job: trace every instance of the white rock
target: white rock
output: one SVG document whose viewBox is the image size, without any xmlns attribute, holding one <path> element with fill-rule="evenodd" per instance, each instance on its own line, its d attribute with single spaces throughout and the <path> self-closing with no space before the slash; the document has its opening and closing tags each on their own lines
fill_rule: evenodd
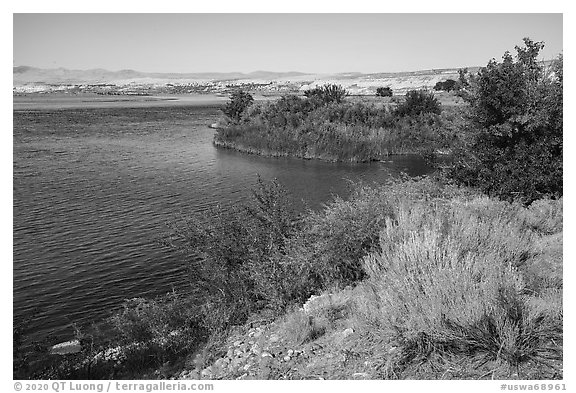
<svg viewBox="0 0 576 393">
<path fill-rule="evenodd" d="M 201 371 L 201 377 L 204 379 L 210 379 L 212 376 L 212 369 L 210 366 Z"/>
<path fill-rule="evenodd" d="M 348 328 L 343 331 L 335 334 L 334 336 L 334 340 L 336 344 L 340 344 L 349 336 L 354 333 L 354 330 L 352 328 Z"/>
<path fill-rule="evenodd" d="M 270 336 L 269 341 L 271 342 L 275 342 L 279 341 L 280 337 L 279 339 L 278 335 L 274 334 Z"/>
<path fill-rule="evenodd" d="M 220 368 L 222 368 L 226 366 L 229 362 L 229 360 L 225 358 L 219 358 L 214 362 L 213 367 Z"/>
<path fill-rule="evenodd" d="M 325 294 L 321 295 L 312 295 L 308 300 L 303 306 L 304 312 L 308 315 L 313 314 L 318 311 L 332 304 L 332 294 Z"/>
<path fill-rule="evenodd" d="M 342 333 L 342 334 L 344 337 L 344 338 L 349 336 L 354 333 L 354 330 L 352 328 L 349 328 L 345 329 Z"/>
<path fill-rule="evenodd" d="M 49 353 L 52 354 L 63 355 L 77 353 L 81 351 L 81 345 L 79 340 L 73 340 L 57 344 L 51 347 Z"/>
</svg>

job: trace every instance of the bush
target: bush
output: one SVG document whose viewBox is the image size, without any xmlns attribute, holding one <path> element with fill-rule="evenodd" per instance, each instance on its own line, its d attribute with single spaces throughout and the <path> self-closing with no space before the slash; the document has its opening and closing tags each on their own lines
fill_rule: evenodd
<svg viewBox="0 0 576 393">
<path fill-rule="evenodd" d="M 196 290 L 194 296 L 202 304 L 205 327 L 212 332 L 224 329 L 230 326 L 243 323 L 253 312 L 265 309 L 279 311 L 288 305 L 301 300 L 307 296 L 306 274 L 301 271 L 299 266 L 288 263 L 283 259 L 290 239 L 298 228 L 298 219 L 286 190 L 276 181 L 266 183 L 260 180 L 251 200 L 246 206 L 221 208 L 216 208 L 205 218 L 194 217 L 173 226 L 171 235 L 165 240 L 165 244 L 183 254 L 190 262 L 190 279 Z"/>
<path fill-rule="evenodd" d="M 175 293 L 170 293 L 154 300 L 139 298 L 126 300 L 121 311 L 117 312 L 110 320 L 112 326 L 122 340 L 122 344 L 142 343 L 151 341 L 176 352 L 182 351 L 176 344 L 180 341 L 186 341 L 189 346 L 194 347 L 200 343 L 205 334 L 202 329 L 202 323 L 199 311 L 199 304 L 189 296 L 182 295 Z M 187 339 L 182 340 L 183 336 Z"/>
<path fill-rule="evenodd" d="M 200 308 L 195 299 L 184 294 L 171 293 L 154 299 L 139 298 L 126 300 L 122 308 L 107 320 L 82 332 L 76 327 L 76 338 L 80 341 L 82 348 L 79 353 L 62 356 L 55 356 L 48 353 L 48 346 L 38 348 L 33 352 L 28 352 L 30 364 L 14 373 L 21 379 L 104 379 L 123 378 L 134 379 L 168 364 L 174 365 L 187 355 L 197 350 L 207 337 L 208 332 L 202 327 Z"/>
<path fill-rule="evenodd" d="M 316 318 L 306 315 L 303 311 L 295 310 L 286 315 L 283 325 L 283 335 L 288 343 L 295 346 L 301 345 L 310 341 L 313 341 L 325 334 L 328 327 L 329 322 L 322 318 Z"/>
<path fill-rule="evenodd" d="M 438 81 L 434 87 L 434 90 L 439 91 L 446 91 L 448 92 L 456 89 L 457 87 L 457 83 L 456 81 L 451 79 L 447 79 L 446 81 Z"/>
<path fill-rule="evenodd" d="M 223 113 L 232 121 L 238 123 L 242 118 L 242 116 L 249 106 L 250 107 L 252 105 L 254 100 L 251 94 L 241 90 L 237 90 L 230 95 L 230 100 L 223 109 Z"/>
<path fill-rule="evenodd" d="M 301 237 L 289 254 L 291 258 L 302 261 L 314 261 L 311 267 L 312 281 L 315 287 L 327 289 L 333 286 L 344 287 L 364 279 L 366 275 L 362 262 L 362 258 L 378 247 L 379 235 L 387 219 L 396 217 L 397 207 L 402 201 L 415 202 L 425 200 L 430 201 L 458 196 L 464 198 L 470 198 L 473 194 L 464 189 L 442 184 L 428 178 L 415 180 L 391 180 L 385 185 L 375 187 L 356 185 L 352 194 L 348 200 L 337 198 L 320 212 L 311 212 L 305 219 Z"/>
<path fill-rule="evenodd" d="M 391 97 L 393 96 L 393 92 L 391 88 L 389 87 L 378 87 L 376 90 L 376 96 L 385 97 Z"/>
<path fill-rule="evenodd" d="M 414 360 L 424 361 L 434 354 L 474 356 L 479 362 L 504 361 L 512 367 L 531 361 L 547 364 L 548 360 L 562 360 L 562 325 L 561 294 L 550 292 L 540 295 L 527 296 L 532 291 L 526 284 L 519 269 L 538 252 L 533 245 L 538 236 L 525 228 L 515 215 L 497 213 L 508 208 L 484 198 L 463 203 L 455 201 L 442 205 L 411 204 L 402 206 L 395 218 L 388 218 L 380 236 L 380 249 L 364 259 L 364 267 L 369 277 L 368 282 L 373 289 L 372 309 L 367 314 L 385 334 L 393 337 L 393 344 L 399 347 L 394 364 L 400 367 Z"/>
<path fill-rule="evenodd" d="M 469 102 L 471 115 L 468 127 L 474 131 L 472 141 L 457 152 L 456 164 L 450 175 L 461 183 L 480 188 L 484 193 L 508 200 L 519 200 L 526 204 L 545 197 L 557 198 L 562 196 L 563 112 L 563 83 L 562 58 L 557 59 L 551 70 L 545 71 L 536 58 L 543 47 L 543 43 L 534 42 L 526 38 L 523 47 L 516 47 L 516 60 L 506 51 L 501 62 L 492 60 L 472 78 L 465 99 Z"/>
<path fill-rule="evenodd" d="M 433 93 L 422 90 L 414 90 L 406 92 L 405 101 L 396 108 L 395 115 L 402 117 L 410 116 L 411 117 L 415 117 L 419 115 L 429 113 L 439 115 L 441 112 L 441 103 L 435 98 Z"/>
<path fill-rule="evenodd" d="M 333 102 L 337 103 L 341 103 L 348 94 L 346 90 L 342 86 L 334 84 L 329 84 L 309 90 L 305 91 L 304 95 L 311 100 L 321 105 L 329 104 Z"/>
</svg>

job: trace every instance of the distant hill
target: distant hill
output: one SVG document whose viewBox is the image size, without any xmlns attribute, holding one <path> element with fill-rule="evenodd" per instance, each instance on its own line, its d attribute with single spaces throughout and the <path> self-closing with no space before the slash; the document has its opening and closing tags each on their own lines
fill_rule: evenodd
<svg viewBox="0 0 576 393">
<path fill-rule="evenodd" d="M 396 95 L 415 89 L 432 89 L 438 82 L 458 78 L 458 68 L 453 68 L 398 72 L 365 73 L 355 72 L 318 74 L 297 72 L 274 72 L 261 70 L 248 73 L 233 72 L 225 73 L 212 72 L 194 73 L 149 73 L 132 70 L 111 71 L 103 69 L 79 70 L 71 70 L 63 68 L 45 69 L 26 66 L 13 67 L 13 91 L 17 93 L 63 91 L 71 85 L 99 85 L 114 86 L 115 92 L 144 92 L 148 94 L 168 91 L 191 92 L 189 87 L 181 88 L 175 87 L 195 85 L 194 92 L 226 93 L 231 86 L 256 85 L 259 91 L 271 93 L 302 91 L 326 84 L 337 84 L 347 89 L 351 95 L 374 95 L 378 87 L 390 87 Z M 472 74 L 478 71 L 479 67 L 467 67 Z"/>
<path fill-rule="evenodd" d="M 275 72 L 259 70 L 250 73 L 230 72 L 226 73 L 218 72 L 184 73 L 149 73 L 128 69 L 117 71 L 111 71 L 103 69 L 79 70 L 72 70 L 63 68 L 45 69 L 27 66 L 14 66 L 13 71 L 13 87 L 32 84 L 47 85 L 78 84 L 114 84 L 118 85 L 135 84 L 149 84 L 182 83 L 199 81 L 204 82 L 237 81 L 261 83 L 269 81 L 282 82 L 288 81 L 310 85 L 315 85 L 323 83 L 338 83 L 344 86 L 372 86 L 376 84 L 383 85 L 389 84 L 398 88 L 427 87 L 438 81 L 458 78 L 458 68 L 436 69 L 400 72 L 363 73 L 357 72 L 319 74 L 298 72 Z M 471 73 L 477 72 L 480 67 L 467 67 Z M 543 66 L 549 66 L 552 61 L 543 61 Z"/>
<path fill-rule="evenodd" d="M 79 70 L 72 70 L 63 68 L 45 69 L 26 66 L 15 66 L 13 70 L 13 81 L 14 85 L 34 83 L 39 84 L 58 84 L 69 83 L 73 84 L 90 83 L 113 83 L 119 81 L 125 82 L 131 79 L 136 83 L 143 80 L 164 80 L 168 83 L 172 80 L 232 81 L 237 80 L 285 80 L 290 78 L 294 80 L 306 80 L 310 81 L 319 80 L 360 80 L 381 79 L 405 77 L 417 77 L 455 74 L 457 69 L 443 69 L 403 72 L 376 73 L 368 74 L 356 72 L 329 74 L 317 74 L 298 72 L 275 72 L 258 70 L 250 73 L 230 72 L 226 73 L 218 72 L 184 73 L 149 73 L 130 70 L 111 71 L 103 69 Z M 474 67 L 471 71 L 478 68 Z"/>
<path fill-rule="evenodd" d="M 167 80 L 215 80 L 213 81 L 248 79 L 268 79 L 272 80 L 293 77 L 300 77 L 308 74 L 297 72 L 280 72 L 258 71 L 246 74 L 237 72 L 223 73 L 206 72 L 204 73 L 148 73 L 131 70 L 110 71 L 103 69 L 79 70 L 71 70 L 63 68 L 49 69 L 44 69 L 26 66 L 17 66 L 13 68 L 13 85 L 31 83 L 52 84 L 75 83 L 113 83 L 116 81 L 125 81 L 129 79 L 134 79 L 135 83 L 143 79 Z"/>
</svg>

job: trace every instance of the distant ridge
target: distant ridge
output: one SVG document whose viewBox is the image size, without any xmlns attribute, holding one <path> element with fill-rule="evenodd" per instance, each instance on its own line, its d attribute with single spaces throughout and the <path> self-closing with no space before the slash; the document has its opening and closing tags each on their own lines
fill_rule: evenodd
<svg viewBox="0 0 576 393">
<path fill-rule="evenodd" d="M 233 72 L 169 73 L 147 73 L 129 69 L 114 71 L 102 69 L 80 70 L 71 70 L 63 68 L 45 69 L 26 66 L 13 67 L 13 93 L 17 94 L 74 91 L 95 91 L 105 94 L 115 93 L 120 94 L 201 93 L 227 94 L 230 90 L 239 86 L 256 91 L 274 94 L 303 91 L 327 84 L 337 84 L 343 87 L 352 95 L 374 95 L 378 88 L 383 86 L 391 88 L 396 95 L 419 89 L 432 89 L 438 82 L 450 79 L 459 79 L 458 68 L 450 68 L 397 72 L 362 73 L 358 72 L 328 73 L 276 72 L 261 70 L 248 73 Z M 480 67 L 467 67 L 470 73 L 476 73 Z"/>
<path fill-rule="evenodd" d="M 34 83 L 54 84 L 71 83 L 107 83 L 119 80 L 134 79 L 144 79 L 149 78 L 153 79 L 180 80 L 186 79 L 195 80 L 213 80 L 217 81 L 247 79 L 274 79 L 294 77 L 301 77 L 309 74 L 298 72 L 282 72 L 256 71 L 249 73 L 231 72 L 227 73 L 215 72 L 187 73 L 151 73 L 141 72 L 129 69 L 117 71 L 111 71 L 103 69 L 79 70 L 72 70 L 63 68 L 49 69 L 45 69 L 27 66 L 15 66 L 13 69 L 13 84 Z"/>
<path fill-rule="evenodd" d="M 33 83 L 42 84 L 54 84 L 111 83 L 130 80 L 137 82 L 147 79 L 164 80 L 168 83 L 172 80 L 232 81 L 241 80 L 276 80 L 293 78 L 297 80 L 316 80 L 320 79 L 341 80 L 347 80 L 360 78 L 375 79 L 395 77 L 406 77 L 424 75 L 432 75 L 453 74 L 457 72 L 457 68 L 438 69 L 400 72 L 365 73 L 357 72 L 333 73 L 318 74 L 291 71 L 289 72 L 275 72 L 260 70 L 249 73 L 233 72 L 168 73 L 148 73 L 128 69 L 117 71 L 111 71 L 103 69 L 79 70 L 74 70 L 62 68 L 46 69 L 27 66 L 14 66 L 13 71 L 13 81 L 14 85 Z M 480 67 L 472 67 L 468 69 L 473 73 Z"/>
<path fill-rule="evenodd" d="M 63 68 L 46 69 L 22 65 L 13 67 L 13 85 L 40 84 L 112 84 L 120 82 L 121 84 L 132 83 L 144 83 L 154 80 L 158 82 L 162 81 L 166 83 L 191 81 L 212 81 L 216 82 L 223 81 L 284 81 L 288 80 L 304 82 L 327 80 L 334 82 L 341 81 L 362 80 L 366 81 L 378 79 L 401 78 L 457 78 L 458 68 L 431 69 L 414 71 L 394 72 L 363 73 L 359 72 L 327 73 L 281 72 L 275 72 L 260 70 L 248 73 L 234 72 L 208 72 L 186 73 L 160 73 L 142 72 L 130 69 L 111 71 L 105 69 L 75 70 Z M 475 73 L 482 67 L 472 66 L 467 68 L 469 72 Z M 554 60 L 540 62 L 544 66 L 549 66 Z"/>
</svg>

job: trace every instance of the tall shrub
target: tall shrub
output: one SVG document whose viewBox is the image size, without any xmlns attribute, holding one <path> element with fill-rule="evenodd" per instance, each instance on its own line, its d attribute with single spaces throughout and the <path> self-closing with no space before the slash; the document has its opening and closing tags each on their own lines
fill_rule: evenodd
<svg viewBox="0 0 576 393">
<path fill-rule="evenodd" d="M 434 90 L 439 91 L 451 91 L 456 89 L 457 83 L 455 80 L 451 79 L 447 79 L 446 81 L 438 81 L 434 87 Z"/>
<path fill-rule="evenodd" d="M 334 102 L 339 103 L 343 101 L 348 94 L 345 88 L 339 85 L 333 84 L 327 84 L 304 92 L 304 95 L 310 99 L 314 100 L 323 105 Z"/>
<path fill-rule="evenodd" d="M 221 329 L 236 324 L 243 323 L 250 314 L 265 308 L 277 310 L 281 309 L 300 296 L 300 288 L 305 285 L 305 275 L 300 274 L 298 267 L 284 262 L 281 258 L 285 255 L 288 242 L 295 232 L 298 224 L 297 215 L 286 191 L 277 181 L 265 182 L 259 179 L 258 184 L 249 202 L 235 208 L 215 208 L 207 218 L 197 217 L 175 224 L 165 242 L 167 246 L 184 254 L 190 264 L 190 280 L 196 289 L 195 296 L 203 306 L 204 321 L 210 331 Z"/>
<path fill-rule="evenodd" d="M 470 105 L 469 127 L 474 131 L 473 140 L 458 153 L 458 160 L 451 173 L 452 177 L 462 183 L 477 187 L 489 194 L 508 200 L 518 199 L 525 203 L 548 196 L 557 197 L 562 196 L 563 110 L 563 86 L 562 57 L 558 58 L 550 69 L 545 69 L 537 57 L 544 44 L 525 38 L 523 47 L 516 47 L 516 58 L 506 51 L 500 63 L 493 59 L 472 78 L 465 98 Z"/>
<path fill-rule="evenodd" d="M 223 110 L 224 114 L 232 121 L 237 123 L 241 120 L 242 116 L 246 109 L 252 105 L 254 100 L 251 94 L 247 92 L 241 90 L 237 90 L 231 94 L 230 100 L 226 105 Z"/>
<path fill-rule="evenodd" d="M 434 96 L 434 94 L 425 90 L 411 90 L 406 93 L 405 101 L 396 108 L 395 114 L 400 117 L 410 116 L 411 117 L 415 117 L 422 114 L 429 113 L 440 115 L 441 111 L 441 104 Z"/>
<path fill-rule="evenodd" d="M 376 96 L 385 97 L 391 97 L 393 96 L 393 92 L 391 88 L 389 87 L 378 87 L 376 90 Z"/>
<path fill-rule="evenodd" d="M 364 266 L 369 278 L 367 282 L 373 290 L 374 306 L 368 316 L 392 337 L 398 349 L 395 362 L 400 366 L 416 359 L 423 360 L 435 353 L 473 356 L 480 361 L 503 361 L 514 368 L 525 362 L 544 362 L 562 359 L 562 325 L 561 294 L 550 292 L 541 296 L 534 293 L 525 282 L 519 270 L 537 251 L 533 243 L 539 238 L 523 226 L 522 222 L 501 202 L 483 198 L 464 203 L 456 200 L 434 206 L 421 204 L 401 205 L 394 219 L 388 219 L 380 235 L 380 251 L 372 253 L 364 259 Z"/>
</svg>

